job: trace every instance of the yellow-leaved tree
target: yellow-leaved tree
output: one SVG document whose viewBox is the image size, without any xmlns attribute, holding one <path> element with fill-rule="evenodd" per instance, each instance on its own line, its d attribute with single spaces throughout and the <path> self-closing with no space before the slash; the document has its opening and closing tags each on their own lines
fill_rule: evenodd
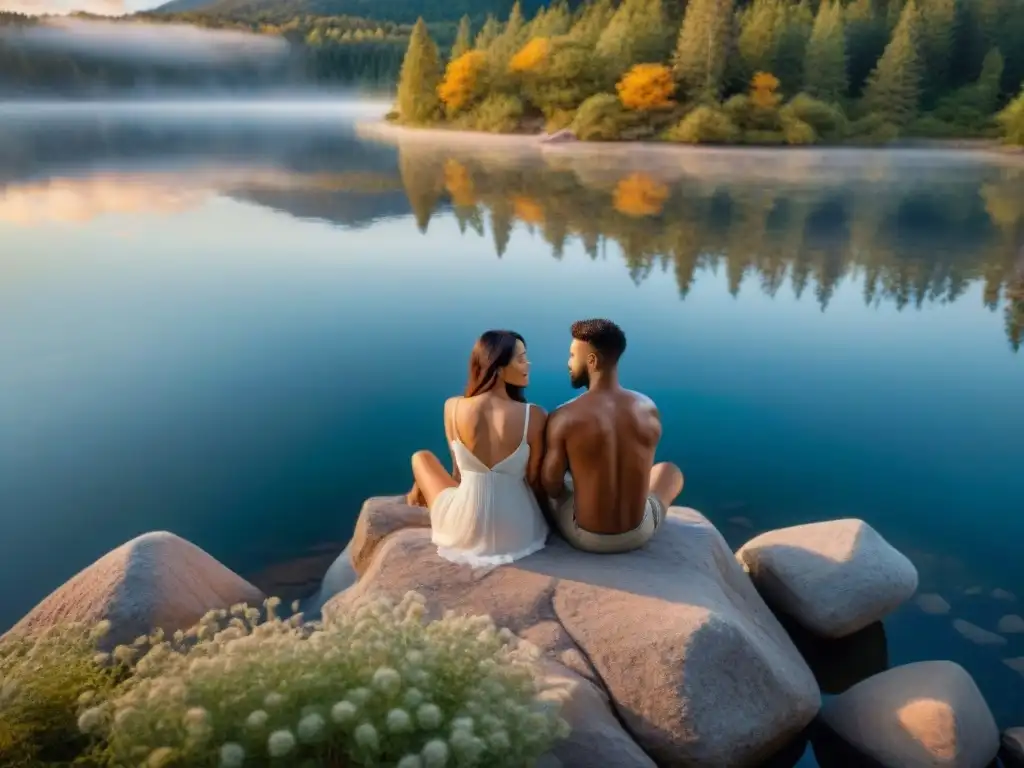
<svg viewBox="0 0 1024 768">
<path fill-rule="evenodd" d="M 547 38 L 539 37 L 531 40 L 512 57 L 508 68 L 514 72 L 531 72 L 537 70 L 547 59 L 550 53 L 550 43 Z"/>
<path fill-rule="evenodd" d="M 750 89 L 750 102 L 757 108 L 767 110 L 776 108 L 781 100 L 777 91 L 781 83 L 773 74 L 766 72 L 758 72 L 752 77 Z"/>
<path fill-rule="evenodd" d="M 486 55 L 482 51 L 472 50 L 450 61 L 446 68 L 444 77 L 438 87 L 438 95 L 445 106 L 449 114 L 454 114 L 466 107 L 478 93 L 481 77 L 486 65 Z"/>
<path fill-rule="evenodd" d="M 669 189 L 665 184 L 644 173 L 635 173 L 620 180 L 617 185 L 614 193 L 613 204 L 615 210 L 628 216 L 639 218 L 653 216 L 660 214 L 669 195 Z"/>
<path fill-rule="evenodd" d="M 660 64 L 646 63 L 633 66 L 616 85 L 620 100 L 627 109 L 644 111 L 668 107 L 673 105 L 672 97 L 676 87 L 670 68 Z"/>
</svg>

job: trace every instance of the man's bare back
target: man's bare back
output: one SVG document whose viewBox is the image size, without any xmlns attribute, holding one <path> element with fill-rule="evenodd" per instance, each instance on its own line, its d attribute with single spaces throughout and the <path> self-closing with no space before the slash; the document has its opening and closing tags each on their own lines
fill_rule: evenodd
<svg viewBox="0 0 1024 768">
<path fill-rule="evenodd" d="M 650 478 L 657 446 L 663 432 L 657 408 L 651 399 L 638 392 L 617 388 L 609 391 L 591 391 L 555 410 L 549 418 L 549 441 L 561 440 L 573 480 L 575 517 L 580 528 L 596 534 L 620 534 L 637 528 L 642 521 L 650 489 Z"/>
<path fill-rule="evenodd" d="M 541 477 L 544 490 L 553 501 L 552 522 L 568 542 L 578 549 L 598 553 L 626 552 L 644 546 L 661 526 L 669 506 L 682 490 L 683 478 L 678 468 L 668 463 L 654 464 L 655 453 L 662 434 L 660 415 L 650 398 L 619 386 L 618 362 L 627 344 L 621 328 L 606 319 L 583 320 L 573 324 L 568 365 L 570 381 L 574 388 L 588 388 L 586 393 L 553 411 L 548 420 Z"/>
</svg>

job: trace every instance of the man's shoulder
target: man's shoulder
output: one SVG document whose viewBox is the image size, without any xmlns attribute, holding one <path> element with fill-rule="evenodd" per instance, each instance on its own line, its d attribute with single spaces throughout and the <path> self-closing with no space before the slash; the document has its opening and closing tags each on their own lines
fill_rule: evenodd
<svg viewBox="0 0 1024 768">
<path fill-rule="evenodd" d="M 634 401 L 638 405 L 649 408 L 657 408 L 652 398 L 645 394 L 636 390 L 624 389 L 624 390 Z"/>
</svg>

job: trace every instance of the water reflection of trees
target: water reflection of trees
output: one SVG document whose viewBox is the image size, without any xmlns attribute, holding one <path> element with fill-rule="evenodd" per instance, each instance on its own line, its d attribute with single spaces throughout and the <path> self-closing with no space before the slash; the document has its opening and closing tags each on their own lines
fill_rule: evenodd
<svg viewBox="0 0 1024 768">
<path fill-rule="evenodd" d="M 594 259 L 610 241 L 619 247 L 634 282 L 641 283 L 654 269 L 674 270 L 681 298 L 687 295 L 701 270 L 724 270 L 729 290 L 735 296 L 746 277 L 755 276 L 762 290 L 771 297 L 788 281 L 798 298 L 810 291 L 824 311 L 841 280 L 848 277 L 861 282 L 865 304 L 893 303 L 898 309 L 955 301 L 976 281 L 982 282 L 985 306 L 994 311 L 1004 304 L 1006 334 L 1015 352 L 1024 339 L 1024 167 L 886 164 L 883 155 L 864 155 L 839 170 L 800 160 L 781 159 L 773 175 L 745 172 L 733 159 L 734 173 L 666 170 L 653 164 L 641 171 L 568 154 L 547 154 L 521 158 L 402 146 L 399 158 L 401 177 L 419 228 L 425 232 L 432 215 L 443 204 L 450 204 L 461 230 L 485 234 L 484 219 L 488 219 L 497 256 L 503 256 L 516 221 L 543 237 L 559 259 L 569 238 L 577 238 Z"/>
</svg>

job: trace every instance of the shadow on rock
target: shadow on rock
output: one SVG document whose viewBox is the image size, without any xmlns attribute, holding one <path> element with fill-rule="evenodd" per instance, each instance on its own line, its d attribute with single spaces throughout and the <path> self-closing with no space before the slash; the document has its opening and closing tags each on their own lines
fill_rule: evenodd
<svg viewBox="0 0 1024 768">
<path fill-rule="evenodd" d="M 846 637 L 837 639 L 823 638 L 804 628 L 794 618 L 777 611 L 776 616 L 813 672 L 823 693 L 830 694 L 839 694 L 865 679 L 889 668 L 887 641 L 884 625 L 878 621 Z"/>
<path fill-rule="evenodd" d="M 806 752 L 810 743 L 809 738 L 809 730 L 806 730 L 772 757 L 761 764 L 760 768 L 794 768 L 800 761 Z"/>
<path fill-rule="evenodd" d="M 819 768 L 888 768 L 887 766 L 853 748 L 818 719 L 807 729 L 814 756 Z M 985 767 L 988 768 L 1001 768 L 1010 764 L 1000 762 L 998 757 Z"/>
</svg>

